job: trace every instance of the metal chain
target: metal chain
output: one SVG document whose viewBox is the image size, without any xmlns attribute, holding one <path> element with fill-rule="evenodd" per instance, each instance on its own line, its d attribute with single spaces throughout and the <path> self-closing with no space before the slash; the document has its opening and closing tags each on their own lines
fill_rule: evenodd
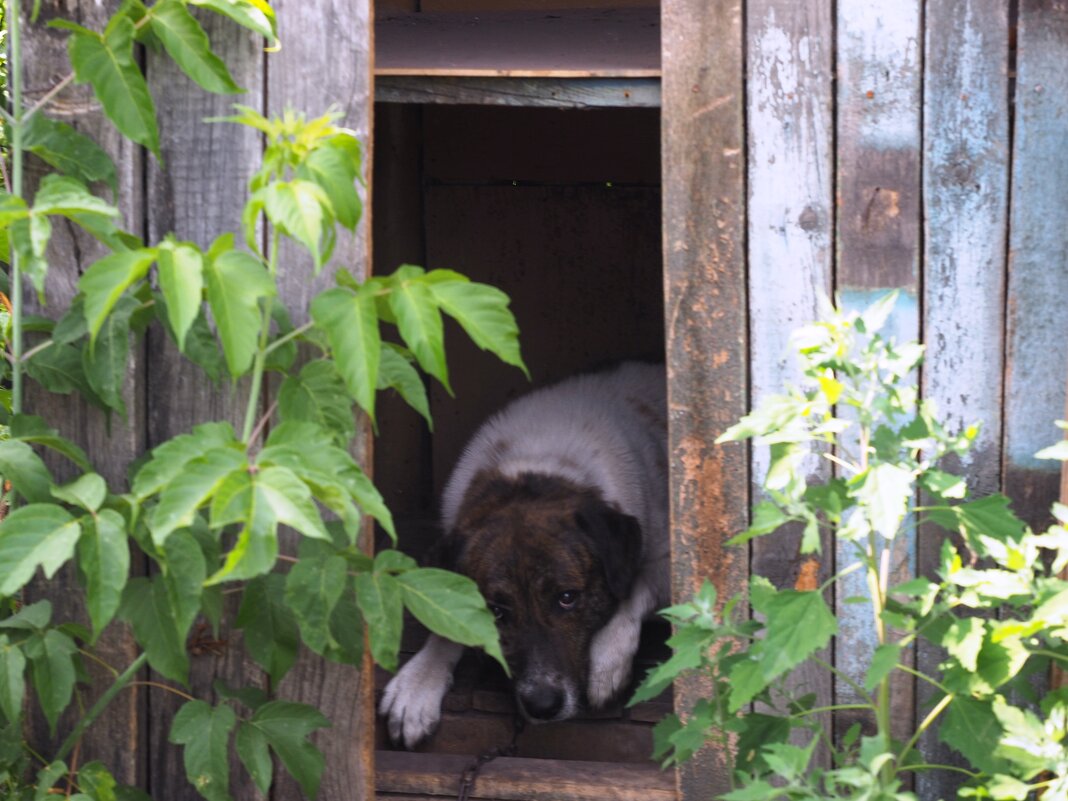
<svg viewBox="0 0 1068 801">
<path fill-rule="evenodd" d="M 469 801 L 479 774 L 483 766 L 499 757 L 510 757 L 516 755 L 518 737 L 523 732 L 525 721 L 521 714 L 516 713 L 514 717 L 513 735 L 510 743 L 505 746 L 499 746 L 483 753 L 470 763 L 461 773 L 457 800 L 462 801 Z"/>
</svg>

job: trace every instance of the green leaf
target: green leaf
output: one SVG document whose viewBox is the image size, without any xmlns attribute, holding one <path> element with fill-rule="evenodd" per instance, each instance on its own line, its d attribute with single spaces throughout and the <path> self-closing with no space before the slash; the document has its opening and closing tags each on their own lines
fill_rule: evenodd
<svg viewBox="0 0 1068 801">
<path fill-rule="evenodd" d="M 160 159 L 159 138 L 153 101 L 146 82 L 134 59 L 133 48 L 135 32 L 133 23 L 126 17 L 116 17 L 103 35 L 84 31 L 75 31 L 69 40 L 69 55 L 78 83 L 90 83 L 106 114 L 120 132 L 133 141 L 148 148 Z"/>
<path fill-rule="evenodd" d="M 21 719 L 22 705 L 25 693 L 25 681 L 24 676 L 26 661 L 24 654 L 18 645 L 10 641 L 6 635 L 0 633 L 0 711 L 6 721 L 14 723 Z"/>
<path fill-rule="evenodd" d="M 992 745 L 998 742 L 1003 731 L 994 713 L 992 700 L 979 700 L 964 696 L 956 696 L 946 709 L 939 731 L 939 739 L 964 756 L 975 768 L 991 774 L 1001 772 L 1002 760 L 996 757 Z"/>
<path fill-rule="evenodd" d="M 316 360 L 306 364 L 297 375 L 287 377 L 281 386 L 278 397 L 279 415 L 283 421 L 308 421 L 331 433 L 334 444 L 345 448 L 355 434 L 356 428 L 351 399 L 335 364 L 328 360 Z"/>
<path fill-rule="evenodd" d="M 223 515 L 234 521 L 241 521 L 243 526 L 233 547 L 227 555 L 223 565 L 208 581 L 210 586 L 222 581 L 251 578 L 265 573 L 274 566 L 278 554 L 277 523 L 259 492 L 255 490 L 250 475 L 233 476 L 235 480 L 220 489 L 220 495 L 226 494 L 226 508 Z M 222 500 L 213 501 L 213 520 L 216 515 L 216 507 L 222 509 Z"/>
<path fill-rule="evenodd" d="M 213 422 L 197 425 L 190 433 L 177 436 L 153 449 L 151 460 L 143 465 L 133 479 L 132 490 L 140 501 L 158 492 L 184 472 L 188 463 L 218 448 L 234 445 L 237 441 L 232 426 L 227 422 Z"/>
<path fill-rule="evenodd" d="M 349 230 L 354 230 L 362 212 L 362 206 L 356 186 L 359 166 L 343 148 L 330 146 L 329 142 L 311 152 L 304 161 L 298 173 L 299 177 L 315 182 L 326 194 L 337 220 Z"/>
<path fill-rule="evenodd" d="M 180 474 L 174 477 L 162 490 L 159 503 L 153 510 L 148 521 L 153 540 L 157 546 L 162 544 L 170 533 L 180 527 L 191 525 L 196 511 L 211 498 L 223 482 L 232 472 L 247 469 L 244 453 L 232 447 L 219 447 L 185 463 Z"/>
<path fill-rule="evenodd" d="M 380 360 L 382 349 L 374 294 L 368 287 L 361 287 L 356 293 L 342 287 L 328 290 L 318 295 L 311 304 L 311 313 L 314 321 L 326 334 L 339 371 L 351 396 L 374 419 L 374 402 Z"/>
<path fill-rule="evenodd" d="M 83 369 L 81 349 L 68 345 L 53 345 L 37 353 L 26 362 L 26 373 L 48 391 L 57 394 L 69 394 L 76 391 L 92 403 L 103 408 L 104 404 L 90 388 Z"/>
<path fill-rule="evenodd" d="M 770 501 L 762 501 L 753 510 L 752 523 L 749 528 L 729 540 L 727 545 L 739 545 L 757 537 L 772 533 L 785 523 L 793 519 L 787 515 L 774 503 Z"/>
<path fill-rule="evenodd" d="M 383 342 L 379 365 L 378 390 L 393 389 L 397 391 L 406 403 L 425 419 L 431 431 L 433 427 L 426 388 L 423 380 L 406 355 L 407 351 L 391 343 Z"/>
<path fill-rule="evenodd" d="M 158 271 L 160 288 L 165 299 L 168 319 L 172 331 L 180 349 L 184 352 L 187 335 L 201 311 L 204 284 L 203 271 L 203 255 L 194 244 L 165 241 L 158 247 Z"/>
<path fill-rule="evenodd" d="M 247 721 L 240 721 L 236 737 L 236 748 L 239 758 L 262 795 L 266 797 L 271 786 L 273 765 L 268 748 L 268 741 L 263 732 Z"/>
<path fill-rule="evenodd" d="M 193 700 L 184 704 L 175 715 L 168 738 L 171 743 L 184 745 L 183 758 L 187 778 L 202 796 L 210 801 L 230 801 L 229 786 L 229 738 L 237 718 L 229 706 L 223 705 L 216 707 L 199 700 Z"/>
<path fill-rule="evenodd" d="M 86 473 L 74 481 L 61 487 L 55 487 L 51 489 L 52 494 L 56 499 L 61 500 L 90 512 L 96 512 L 101 506 L 107 495 L 107 487 L 105 481 L 98 473 Z"/>
<path fill-rule="evenodd" d="M 394 316 L 401 335 L 405 343 L 415 356 L 422 369 L 440 382 L 450 391 L 444 352 L 444 336 L 442 319 L 438 310 L 436 297 L 423 279 L 421 270 L 410 265 L 403 265 L 390 280 L 391 291 L 388 296 L 389 306 Z"/>
<path fill-rule="evenodd" d="M 75 178 L 53 174 L 45 177 L 35 195 L 32 213 L 39 215 L 58 215 L 69 217 L 79 214 L 118 217 L 120 212 L 115 207 L 90 193 L 84 184 Z"/>
<path fill-rule="evenodd" d="M 269 673 L 273 682 L 279 682 L 295 663 L 299 645 L 299 631 L 296 617 L 283 601 L 285 577 L 279 574 L 270 574 L 252 579 L 245 587 L 236 622 L 237 627 L 243 630 L 245 647 L 256 663 Z"/>
<path fill-rule="evenodd" d="M 334 217 L 329 197 L 317 184 L 306 180 L 296 179 L 292 181 L 281 181 L 270 184 L 255 194 L 252 204 L 261 203 L 266 216 L 279 230 L 302 244 L 312 256 L 317 274 L 326 258 L 323 248 L 323 240 Z"/>
<path fill-rule="evenodd" d="M 22 498 L 31 503 L 39 503 L 51 500 L 51 492 L 52 476 L 42 460 L 26 442 L 18 440 L 0 440 L 0 478 L 11 482 L 14 489 Z"/>
<path fill-rule="evenodd" d="M 80 532 L 79 522 L 61 507 L 53 504 L 37 503 L 21 507 L 10 513 L 0 524 L 0 595 L 12 596 L 31 579 L 38 566 L 42 567 L 47 578 L 51 578 L 59 568 L 71 558 Z"/>
<path fill-rule="evenodd" d="M 900 294 L 898 290 L 893 290 L 874 302 L 866 309 L 860 315 L 865 333 L 873 334 L 882 329 L 891 314 Z"/>
<path fill-rule="evenodd" d="M 58 718 L 71 701 L 75 682 L 75 670 L 73 659 L 78 650 L 77 645 L 69 636 L 54 628 L 34 635 L 24 643 L 25 654 L 30 663 L 36 695 L 50 727 L 50 731 L 54 734 Z"/>
<path fill-rule="evenodd" d="M 189 0 L 191 5 L 209 9 L 219 14 L 226 16 L 238 24 L 270 40 L 274 40 L 276 36 L 276 26 L 274 13 L 270 6 L 265 2 L 254 3 L 247 0 Z"/>
<path fill-rule="evenodd" d="M 89 330 L 91 341 L 94 342 L 106 319 L 127 289 L 145 277 L 157 254 L 155 249 L 139 249 L 112 253 L 99 260 L 89 267 L 78 281 L 78 288 L 84 295 L 85 315 Z"/>
<path fill-rule="evenodd" d="M 200 609 L 200 601 L 206 574 L 206 566 L 203 551 L 189 528 L 172 533 L 163 546 L 162 580 L 171 614 L 171 625 L 175 627 L 180 640 L 184 641 Z"/>
<path fill-rule="evenodd" d="M 854 488 L 854 496 L 866 507 L 872 527 L 886 539 L 893 539 L 907 512 L 908 504 L 913 492 L 913 476 L 911 472 L 894 464 L 882 463 L 874 466 L 868 470 L 859 486 Z"/>
<path fill-rule="evenodd" d="M 329 647 L 336 646 L 336 642 L 330 630 L 330 616 L 344 589 L 347 571 L 347 565 L 343 557 L 331 553 L 324 549 L 302 549 L 300 559 L 291 569 L 286 579 L 285 600 L 297 619 L 303 641 L 315 652 L 321 654 Z"/>
<path fill-rule="evenodd" d="M 223 347 L 231 376 L 237 378 L 249 369 L 256 351 L 262 322 L 260 300 L 275 296 L 275 284 L 261 262 L 245 252 L 230 250 L 205 261 L 204 267 L 207 281 L 207 296 Z"/>
<path fill-rule="evenodd" d="M 115 167 L 109 155 L 91 139 L 65 123 L 54 120 L 42 113 L 33 114 L 24 124 L 23 146 L 45 162 L 65 175 L 69 175 L 87 184 L 103 180 L 109 185 L 113 193 L 117 192 L 117 179 Z"/>
<path fill-rule="evenodd" d="M 290 526 L 308 537 L 330 541 L 330 536 L 327 532 L 307 486 L 292 472 L 285 467 L 273 466 L 261 470 L 253 476 L 256 491 L 277 522 Z"/>
<path fill-rule="evenodd" d="M 1064 461 L 1068 461 L 1068 438 L 1048 447 L 1043 449 L 1034 454 L 1037 459 L 1047 459 Z"/>
<path fill-rule="evenodd" d="M 171 57 L 186 75 L 207 91 L 223 94 L 237 94 L 245 91 L 235 83 L 225 63 L 211 51 L 209 38 L 198 21 L 189 12 L 181 0 L 162 0 L 150 8 L 149 18 L 152 30 L 159 39 Z"/>
<path fill-rule="evenodd" d="M 32 631 L 45 628 L 51 620 L 52 612 L 52 603 L 46 599 L 22 607 L 18 612 L 0 620 L 0 628 L 24 631 Z"/>
<path fill-rule="evenodd" d="M 920 476 L 921 485 L 929 492 L 941 498 L 963 499 L 967 491 L 967 485 L 963 477 L 958 476 L 935 469 L 929 469 Z"/>
<path fill-rule="evenodd" d="M 753 713 L 741 717 L 744 727 L 738 737 L 737 746 L 737 755 L 735 768 L 749 773 L 756 772 L 762 773 L 769 769 L 761 749 L 770 744 L 781 744 L 787 742 L 792 730 L 790 719 L 761 713 Z"/>
<path fill-rule="evenodd" d="M 115 305 L 112 311 L 104 321 L 94 344 L 82 350 L 82 365 L 84 374 L 91 388 L 109 409 L 115 410 L 125 418 L 126 408 L 123 394 L 130 348 L 130 320 L 141 304 L 131 295 L 123 295 Z"/>
<path fill-rule="evenodd" d="M 273 701 L 259 708 L 248 722 L 261 732 L 308 798 L 316 798 L 325 761 L 322 753 L 306 738 L 317 729 L 329 727 L 331 722 L 317 710 L 307 705 L 286 701 Z"/>
<path fill-rule="evenodd" d="M 507 295 L 495 287 L 475 282 L 453 280 L 442 282 L 433 281 L 428 285 L 440 308 L 456 320 L 477 346 L 494 354 L 505 363 L 520 368 L 529 379 L 529 373 L 522 359 L 518 340 L 519 330 L 514 317 L 508 307 L 510 302 Z M 432 272 L 427 278 L 434 278 Z"/>
<path fill-rule="evenodd" d="M 986 625 L 984 620 L 973 618 L 955 620 L 947 629 L 941 640 L 941 644 L 951 656 L 955 657 L 966 670 L 975 672 L 978 668 L 978 658 L 983 646 L 984 639 L 986 632 Z"/>
<path fill-rule="evenodd" d="M 79 568 L 86 581 L 86 603 L 96 636 L 100 633 L 117 612 L 129 573 L 130 555 L 125 532 L 125 524 L 120 514 L 110 509 L 105 509 L 96 516 L 95 520 L 87 522 L 77 545 L 77 557 Z"/>
<path fill-rule="evenodd" d="M 403 623 L 403 604 L 401 587 L 396 578 L 385 572 L 362 572 L 355 577 L 355 585 L 359 607 L 366 621 L 372 654 L 376 662 L 388 671 L 396 671 Z"/>
<path fill-rule="evenodd" d="M 871 664 L 865 678 L 864 686 L 870 693 L 897 667 L 903 647 L 896 643 L 885 643 L 878 646 L 873 654 Z"/>
<path fill-rule="evenodd" d="M 419 568 L 397 576 L 403 592 L 404 604 L 420 622 L 435 633 L 463 645 L 482 647 L 508 671 L 500 646 L 495 620 L 473 581 L 465 576 L 434 568 Z"/>
<path fill-rule="evenodd" d="M 1025 530 L 1026 524 L 1012 512 L 1009 498 L 1000 494 L 993 494 L 983 498 L 956 506 L 930 510 L 927 515 L 930 520 L 951 531 L 963 527 L 969 534 L 990 536 L 1002 541 L 1019 541 Z"/>
<path fill-rule="evenodd" d="M 59 780 L 68 773 L 68 768 L 64 762 L 58 760 L 51 763 L 39 771 L 37 775 L 36 790 L 34 794 L 34 801 L 44 801 L 51 795 L 50 791 Z"/>
<path fill-rule="evenodd" d="M 91 801 L 117 801 L 117 783 L 114 777 L 100 761 L 91 761 L 78 768 L 77 777 L 78 785 Z"/>
<path fill-rule="evenodd" d="M 138 577 L 130 580 L 123 592 L 119 615 L 132 625 L 137 642 L 141 644 L 147 654 L 150 665 L 163 676 L 182 683 L 186 683 L 189 665 L 185 644 L 185 632 L 179 632 L 176 617 L 177 611 L 173 608 L 162 576 L 156 576 L 151 579 Z"/>
</svg>

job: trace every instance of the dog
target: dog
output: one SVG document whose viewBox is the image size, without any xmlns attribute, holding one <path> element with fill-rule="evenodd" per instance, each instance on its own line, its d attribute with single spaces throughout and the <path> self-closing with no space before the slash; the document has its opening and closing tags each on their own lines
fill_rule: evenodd
<svg viewBox="0 0 1068 801">
<path fill-rule="evenodd" d="M 473 578 L 495 617 L 520 711 L 532 722 L 560 721 L 574 716 L 585 704 L 596 709 L 615 699 L 627 686 L 643 619 L 670 602 L 668 522 L 667 439 L 665 374 L 662 366 L 629 362 L 608 371 L 577 376 L 520 398 L 483 424 L 465 448 L 446 485 L 442 501 L 443 538 L 437 543 L 437 564 Z M 464 647 L 433 634 L 387 685 L 380 706 L 392 740 L 411 748 L 433 732 L 440 721 L 442 701 Z"/>
</svg>

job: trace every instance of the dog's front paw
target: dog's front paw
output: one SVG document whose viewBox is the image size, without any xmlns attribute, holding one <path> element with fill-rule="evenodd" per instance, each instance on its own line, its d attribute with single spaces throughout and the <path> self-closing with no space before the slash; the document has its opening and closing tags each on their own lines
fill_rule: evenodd
<svg viewBox="0 0 1068 801">
<path fill-rule="evenodd" d="M 386 719 L 391 740 L 411 749 L 433 732 L 440 722 L 442 700 L 451 683 L 451 665 L 444 665 L 426 657 L 425 649 L 414 656 L 386 686 L 379 710 Z"/>
<path fill-rule="evenodd" d="M 595 708 L 604 706 L 617 697 L 629 682 L 632 661 L 636 651 L 640 624 L 635 624 L 628 620 L 616 618 L 594 636 L 590 651 L 590 670 L 587 691 L 587 698 L 590 705 Z"/>
</svg>

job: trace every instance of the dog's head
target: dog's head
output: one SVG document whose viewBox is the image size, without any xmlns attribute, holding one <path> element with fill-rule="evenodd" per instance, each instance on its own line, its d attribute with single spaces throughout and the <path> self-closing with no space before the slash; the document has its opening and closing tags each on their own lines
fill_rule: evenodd
<svg viewBox="0 0 1068 801">
<path fill-rule="evenodd" d="M 454 528 L 441 539 L 435 562 L 469 576 L 476 582 L 497 619 L 502 647 L 514 679 L 517 698 L 524 713 L 533 720 L 561 720 L 573 716 L 579 708 L 588 679 L 590 645 L 594 634 L 607 623 L 621 601 L 629 595 L 641 558 L 641 532 L 637 520 L 605 503 L 594 489 L 578 487 L 561 478 L 529 473 L 514 479 L 486 473 L 471 483 Z"/>
</svg>

